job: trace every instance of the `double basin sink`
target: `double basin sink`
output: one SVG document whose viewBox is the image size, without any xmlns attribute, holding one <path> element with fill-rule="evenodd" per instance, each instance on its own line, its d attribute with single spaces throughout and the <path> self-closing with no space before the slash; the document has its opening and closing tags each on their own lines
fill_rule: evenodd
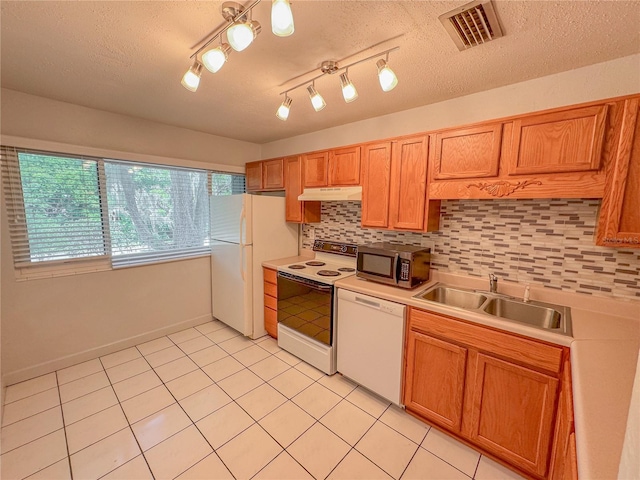
<svg viewBox="0 0 640 480">
<path fill-rule="evenodd" d="M 570 311 L 569 307 L 534 301 L 527 302 L 501 294 L 479 291 L 468 290 L 437 284 L 413 297 L 417 299 L 488 315 L 565 335 L 572 335 Z"/>
</svg>

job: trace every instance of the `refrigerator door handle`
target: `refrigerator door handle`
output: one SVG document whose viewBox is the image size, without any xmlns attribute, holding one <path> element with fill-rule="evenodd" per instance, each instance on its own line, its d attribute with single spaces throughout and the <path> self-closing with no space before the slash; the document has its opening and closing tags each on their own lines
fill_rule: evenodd
<svg viewBox="0 0 640 480">
<path fill-rule="evenodd" d="M 243 282 L 245 282 L 244 259 L 245 255 L 245 244 L 243 240 L 243 224 L 246 224 L 246 212 L 244 204 L 240 214 L 239 226 L 240 230 L 239 238 L 240 256 L 239 254 L 240 262 L 240 271 L 241 277 Z"/>
</svg>

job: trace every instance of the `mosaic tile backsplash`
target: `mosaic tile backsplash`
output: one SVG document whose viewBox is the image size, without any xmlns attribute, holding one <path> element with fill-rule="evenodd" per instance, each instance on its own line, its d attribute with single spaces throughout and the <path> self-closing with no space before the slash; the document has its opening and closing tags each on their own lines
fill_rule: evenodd
<svg viewBox="0 0 640 480">
<path fill-rule="evenodd" d="M 548 200 L 467 200 L 442 202 L 440 231 L 427 233 L 397 232 L 361 228 L 361 204 L 357 202 L 323 202 L 321 223 L 302 225 L 303 247 L 311 249 L 314 238 L 355 243 L 366 243 L 383 241 L 431 247 L 433 269 L 484 277 L 490 272 L 506 280 L 568 291 L 605 296 L 640 298 L 640 251 L 597 247 L 593 240 L 600 201 L 585 199 L 552 199 Z"/>
</svg>

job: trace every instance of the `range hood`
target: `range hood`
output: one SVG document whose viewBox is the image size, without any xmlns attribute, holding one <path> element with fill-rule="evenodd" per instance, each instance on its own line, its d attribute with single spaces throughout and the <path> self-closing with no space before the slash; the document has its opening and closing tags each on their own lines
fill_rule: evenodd
<svg viewBox="0 0 640 480">
<path fill-rule="evenodd" d="M 301 201 L 361 201 L 362 197 L 362 186 L 353 186 L 351 187 L 333 187 L 311 188 L 305 188 L 302 194 L 297 199 Z"/>
</svg>

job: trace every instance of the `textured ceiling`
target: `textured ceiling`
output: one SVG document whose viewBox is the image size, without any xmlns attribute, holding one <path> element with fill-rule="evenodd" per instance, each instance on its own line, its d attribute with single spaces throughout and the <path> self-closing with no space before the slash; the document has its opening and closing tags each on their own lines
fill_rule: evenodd
<svg viewBox="0 0 640 480">
<path fill-rule="evenodd" d="M 255 8 L 253 18 L 264 26 L 255 43 L 241 53 L 232 52 L 227 64 L 215 75 L 204 70 L 198 92 L 190 93 L 179 84 L 182 76 L 190 64 L 189 56 L 204 38 L 223 24 L 220 1 L 1 1 L 1 87 L 76 104 L 251 142 L 263 143 L 448 99 L 640 52 L 640 1 L 495 1 L 494 5 L 506 36 L 460 53 L 438 20 L 439 15 L 468 2 L 464 1 L 294 1 L 295 34 L 282 39 L 273 35 L 270 28 L 270 1 L 265 0 Z M 293 103 L 288 122 L 279 121 L 274 114 L 282 99 L 280 92 L 315 75 L 314 71 L 324 59 L 345 60 L 344 64 L 397 45 L 401 49 L 391 54 L 389 63 L 399 78 L 398 88 L 384 94 L 378 86 L 374 59 L 351 68 L 349 74 L 360 94 L 358 101 L 346 105 L 341 96 L 337 75 L 317 79 L 316 87 L 324 96 L 328 107 L 316 114 L 303 87 L 290 93 Z M 365 49 L 384 41 L 374 50 Z"/>
</svg>

